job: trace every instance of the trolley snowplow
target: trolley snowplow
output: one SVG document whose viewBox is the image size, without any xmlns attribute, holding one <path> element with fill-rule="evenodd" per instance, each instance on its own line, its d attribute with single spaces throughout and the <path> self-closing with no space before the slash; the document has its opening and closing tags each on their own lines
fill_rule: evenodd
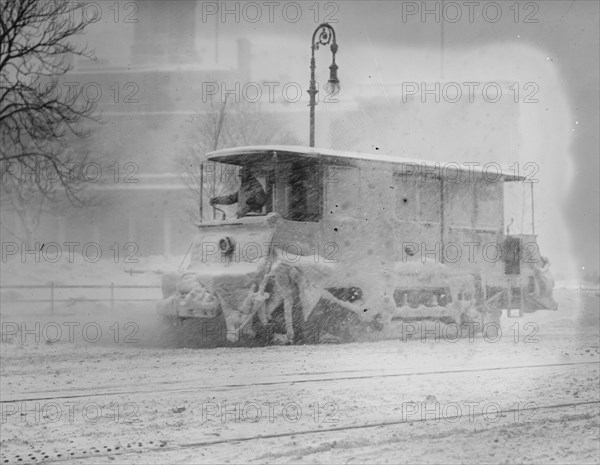
<svg viewBox="0 0 600 465">
<path fill-rule="evenodd" d="M 364 309 L 341 296 L 337 297 L 330 290 L 341 288 L 335 277 L 339 272 L 337 263 L 315 254 L 301 255 L 298 248 L 282 246 L 273 240 L 283 219 L 276 212 L 266 215 L 209 225 L 205 223 L 200 228 L 202 232 L 193 244 L 190 265 L 184 273 L 163 276 L 163 291 L 165 298 L 158 303 L 158 313 L 172 321 L 191 319 L 204 320 L 206 327 L 202 329 L 205 337 L 218 334 L 220 339 L 231 343 L 252 341 L 260 335 L 263 342 L 271 342 L 275 336 L 279 342 L 305 341 L 318 341 L 323 330 L 335 338 L 340 329 L 335 323 L 311 328 L 316 333 L 308 334 L 312 313 L 323 300 L 353 313 L 367 322 L 373 318 L 365 318 Z"/>
<path fill-rule="evenodd" d="M 266 147 L 233 148 L 209 154 L 213 177 L 243 169 L 255 179 L 253 190 L 261 190 L 262 203 L 251 204 L 253 194 L 242 186 L 232 185 L 251 206 L 238 209 L 237 217 L 198 223 L 198 234 L 191 248 L 190 263 L 184 273 L 163 276 L 163 298 L 158 304 L 158 312 L 173 326 L 194 320 L 197 337 L 223 343 L 288 343 L 357 340 L 376 337 L 394 337 L 395 322 L 430 319 L 461 324 L 497 319 L 502 308 L 523 312 L 557 308 L 552 298 L 552 283 L 547 261 L 539 253 L 535 236 L 504 234 L 502 182 L 523 179 L 504 172 L 492 180 L 470 167 L 469 176 L 457 181 L 466 171 L 454 166 L 450 172 L 431 173 L 435 162 L 298 147 Z"/>
</svg>

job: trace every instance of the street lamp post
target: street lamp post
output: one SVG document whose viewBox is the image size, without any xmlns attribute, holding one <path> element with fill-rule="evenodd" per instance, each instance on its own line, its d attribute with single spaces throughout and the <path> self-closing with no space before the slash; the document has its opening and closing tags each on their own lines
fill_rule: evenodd
<svg viewBox="0 0 600 465">
<path fill-rule="evenodd" d="M 337 71 L 338 67 L 335 62 L 335 56 L 338 50 L 338 46 L 336 42 L 336 37 L 334 29 L 327 23 L 321 23 L 315 30 L 312 37 L 311 48 L 311 64 L 310 62 L 311 75 L 310 86 L 308 92 L 310 96 L 310 147 L 315 147 L 315 117 L 316 95 L 318 92 L 315 79 L 315 51 L 321 45 L 325 46 L 331 43 L 330 47 L 332 54 L 332 64 L 329 66 L 330 70 L 330 78 L 327 83 L 332 86 L 334 90 L 339 90 L 339 81 L 337 77 Z"/>
</svg>

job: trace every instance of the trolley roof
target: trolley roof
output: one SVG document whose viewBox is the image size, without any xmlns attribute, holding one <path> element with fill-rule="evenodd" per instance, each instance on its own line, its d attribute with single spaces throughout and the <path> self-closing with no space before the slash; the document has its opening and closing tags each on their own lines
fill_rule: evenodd
<svg viewBox="0 0 600 465">
<path fill-rule="evenodd" d="M 331 163 L 351 166 L 355 166 L 359 162 L 372 162 L 399 165 L 407 168 L 416 167 L 433 171 L 443 169 L 449 172 L 458 172 L 485 173 L 492 178 L 501 175 L 504 181 L 512 181 L 525 180 L 524 176 L 517 175 L 512 171 L 501 169 L 499 164 L 494 164 L 493 168 L 486 169 L 486 164 L 482 163 L 474 166 L 470 164 L 463 163 L 425 160 L 416 158 L 407 158 L 381 154 L 374 154 L 308 147 L 304 146 L 264 145 L 266 146 L 253 146 L 229 148 L 211 152 L 207 156 L 210 161 L 240 165 L 251 162 L 266 163 L 271 161 L 274 154 L 282 161 L 296 161 L 298 156 L 310 159 L 320 159 Z"/>
</svg>

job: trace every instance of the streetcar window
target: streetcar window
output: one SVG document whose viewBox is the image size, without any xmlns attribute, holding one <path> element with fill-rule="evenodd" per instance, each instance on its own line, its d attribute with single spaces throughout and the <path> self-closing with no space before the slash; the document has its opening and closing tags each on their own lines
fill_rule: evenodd
<svg viewBox="0 0 600 465">
<path fill-rule="evenodd" d="M 262 158 L 241 155 L 236 157 L 226 157 L 233 163 L 223 163 L 217 162 L 205 163 L 204 184 L 203 188 L 208 199 L 219 197 L 219 202 L 213 206 L 226 213 L 227 219 L 236 214 L 237 205 L 228 205 L 233 195 L 239 191 L 241 184 L 239 174 L 242 168 L 251 174 L 254 185 L 258 182 L 262 188 L 264 201 L 261 211 L 256 209 L 244 216 L 266 215 L 271 212 L 275 212 L 281 215 L 284 219 L 301 222 L 316 222 L 321 218 L 322 204 L 322 179 L 319 161 L 293 156 L 283 156 L 278 159 L 270 155 Z"/>
<path fill-rule="evenodd" d="M 437 179 L 426 179 L 421 181 L 418 187 L 418 191 L 420 211 L 420 220 L 424 222 L 441 222 L 441 182 Z"/>
<path fill-rule="evenodd" d="M 236 165 L 214 162 L 205 162 L 203 168 L 202 178 L 203 198 L 207 203 L 209 199 L 216 198 L 220 199 L 206 210 L 208 216 L 212 216 L 218 218 L 224 214 L 228 218 L 235 217 L 238 208 L 238 204 L 232 196 L 239 192 L 241 185 L 241 170 L 245 169 L 247 173 L 251 176 L 253 182 L 258 182 L 264 193 L 265 202 L 260 211 L 257 210 L 246 214 L 246 216 L 264 215 L 272 211 L 271 193 L 271 184 L 269 176 L 269 171 L 265 169 L 259 164 Z"/>
<path fill-rule="evenodd" d="M 475 184 L 476 215 L 475 222 L 477 227 L 488 227 L 501 228 L 503 220 L 502 215 L 502 208 L 500 195 L 501 189 L 500 183 L 496 182 L 486 182 L 482 181 Z"/>
<path fill-rule="evenodd" d="M 325 165 L 324 181 L 324 185 L 326 196 L 326 204 L 325 211 L 327 215 L 331 215 L 343 217 L 355 217 L 359 216 L 361 210 L 360 199 L 361 186 L 360 185 L 360 170 L 355 167 L 351 167 L 335 165 Z"/>
<path fill-rule="evenodd" d="M 315 163 L 308 163 L 296 162 L 291 165 L 287 188 L 288 192 L 287 219 L 294 221 L 304 221 L 311 222 L 318 221 L 320 216 L 320 191 L 318 171 L 318 165 Z"/>
<path fill-rule="evenodd" d="M 407 221 L 436 222 L 440 222 L 441 212 L 441 184 L 438 178 L 416 178 L 412 176 L 395 175 L 395 182 L 396 204 L 396 214 L 397 218 Z"/>
<path fill-rule="evenodd" d="M 396 205 L 396 215 L 399 219 L 409 221 L 415 221 L 418 219 L 417 196 L 417 182 L 414 178 L 406 176 L 396 176 L 395 179 Z"/>
<path fill-rule="evenodd" d="M 446 183 L 446 193 L 447 199 L 445 203 L 447 207 L 446 216 L 451 224 L 462 226 L 473 226 L 474 202 L 473 183 Z"/>
<path fill-rule="evenodd" d="M 319 168 L 317 162 L 295 161 L 293 162 L 280 162 L 273 169 L 272 176 L 275 180 L 272 190 L 272 200 L 273 210 L 281 215 L 284 219 L 302 222 L 317 222 L 321 216 L 321 194 Z"/>
</svg>

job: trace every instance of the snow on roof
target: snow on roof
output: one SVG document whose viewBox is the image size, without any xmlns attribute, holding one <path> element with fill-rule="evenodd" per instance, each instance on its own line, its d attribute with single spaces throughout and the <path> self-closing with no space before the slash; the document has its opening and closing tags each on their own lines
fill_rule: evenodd
<svg viewBox="0 0 600 465">
<path fill-rule="evenodd" d="M 446 170 L 450 172 L 460 172 L 485 173 L 487 177 L 491 179 L 500 175 L 504 181 L 511 181 L 524 180 L 525 176 L 515 175 L 514 171 L 501 168 L 496 162 L 493 169 L 485 168 L 491 164 L 485 164 L 473 162 L 462 162 L 464 163 L 425 160 L 417 158 L 409 158 L 383 154 L 376 154 L 307 147 L 303 146 L 266 145 L 264 146 L 252 146 L 229 148 L 211 152 L 207 154 L 209 160 L 217 162 L 239 164 L 240 160 L 247 163 L 249 155 L 260 161 L 260 155 L 269 155 L 269 157 L 275 153 L 279 155 L 297 155 L 309 158 L 325 158 L 329 161 L 336 162 L 356 160 L 368 162 L 390 163 L 434 171 L 435 170 Z"/>
</svg>

